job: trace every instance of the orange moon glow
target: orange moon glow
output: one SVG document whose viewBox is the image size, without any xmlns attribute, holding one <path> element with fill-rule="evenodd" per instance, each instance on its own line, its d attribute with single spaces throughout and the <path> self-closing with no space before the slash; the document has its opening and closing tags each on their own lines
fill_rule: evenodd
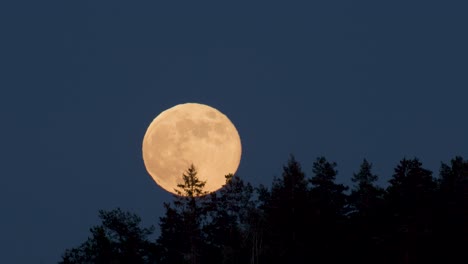
<svg viewBox="0 0 468 264">
<path fill-rule="evenodd" d="M 182 175 L 192 163 L 197 170 L 197 175 L 199 179 L 206 182 L 204 191 L 213 192 L 221 188 L 225 183 L 225 175 L 230 173 L 234 174 L 239 166 L 241 155 L 241 144 L 239 135 L 235 127 L 227 117 L 216 109 L 206 105 L 193 103 L 177 105 L 162 112 L 150 123 L 143 140 L 142 151 L 144 163 L 148 172 L 157 184 L 167 191 L 174 193 L 178 183 L 183 183 Z"/>
</svg>

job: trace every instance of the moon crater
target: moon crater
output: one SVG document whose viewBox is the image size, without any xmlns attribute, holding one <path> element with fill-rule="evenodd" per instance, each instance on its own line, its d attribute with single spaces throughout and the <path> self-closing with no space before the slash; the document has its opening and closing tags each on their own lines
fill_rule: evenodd
<svg viewBox="0 0 468 264">
<path fill-rule="evenodd" d="M 224 176 L 230 173 L 235 173 L 240 162 L 241 154 L 241 144 L 239 135 L 235 127 L 229 119 L 219 111 L 207 105 L 192 103 L 178 105 L 164 111 L 155 118 L 148 128 L 144 137 L 142 150 L 144 163 L 148 172 L 157 184 L 173 194 L 177 185 L 183 182 L 182 175 L 192 163 L 197 168 L 199 179 L 206 181 L 205 191 L 214 192 L 223 186 L 225 182 Z"/>
</svg>

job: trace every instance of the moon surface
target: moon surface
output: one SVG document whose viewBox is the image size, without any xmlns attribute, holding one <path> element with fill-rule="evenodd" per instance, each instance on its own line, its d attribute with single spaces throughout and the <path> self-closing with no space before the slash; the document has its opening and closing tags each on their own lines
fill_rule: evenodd
<svg viewBox="0 0 468 264">
<path fill-rule="evenodd" d="M 164 189 L 174 194 L 178 184 L 183 183 L 182 174 L 186 172 L 191 164 L 195 166 L 198 178 L 206 183 L 204 191 L 213 192 L 221 188 L 225 183 L 225 175 L 236 172 L 240 162 L 241 154 L 241 142 L 237 130 L 228 117 L 216 109 L 207 105 L 195 103 L 186 103 L 177 105 L 162 112 L 150 123 L 143 140 L 142 151 L 144 163 L 148 172 L 157 184 Z"/>
</svg>

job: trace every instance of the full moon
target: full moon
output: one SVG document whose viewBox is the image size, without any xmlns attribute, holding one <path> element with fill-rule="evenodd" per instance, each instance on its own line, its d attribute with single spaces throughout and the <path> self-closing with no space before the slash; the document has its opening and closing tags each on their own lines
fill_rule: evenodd
<svg viewBox="0 0 468 264">
<path fill-rule="evenodd" d="M 177 105 L 162 112 L 152 121 L 145 134 L 142 147 L 143 158 L 146 169 L 155 182 L 164 189 L 174 194 L 178 184 L 184 183 L 182 176 L 192 164 L 196 167 L 198 179 L 207 182 L 203 191 L 213 192 L 221 188 L 225 183 L 225 175 L 236 172 L 240 162 L 241 154 L 241 144 L 239 135 L 235 127 L 228 117 L 216 109 L 206 105 L 194 103 L 186 103 Z"/>
</svg>

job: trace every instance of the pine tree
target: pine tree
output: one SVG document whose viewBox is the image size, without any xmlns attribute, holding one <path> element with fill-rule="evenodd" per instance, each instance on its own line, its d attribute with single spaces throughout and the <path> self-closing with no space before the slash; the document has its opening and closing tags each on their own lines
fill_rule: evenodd
<svg viewBox="0 0 468 264">
<path fill-rule="evenodd" d="M 451 164 L 449 165 L 442 163 L 441 165 L 439 182 L 440 184 L 440 189 L 443 194 L 444 195 L 455 203 L 466 200 L 468 196 L 467 197 L 468 187 L 468 161 L 464 161 L 462 157 L 458 156 L 451 160 Z"/>
<path fill-rule="evenodd" d="M 391 185 L 388 188 L 388 193 L 389 197 L 392 201 L 397 203 L 408 210 L 404 213 L 413 214 L 413 209 L 426 204 L 432 198 L 437 185 L 432 175 L 432 172 L 422 167 L 422 163 L 417 158 L 409 159 L 403 158 L 395 169 L 393 176 L 389 181 Z"/>
<path fill-rule="evenodd" d="M 348 240 L 348 250 L 349 254 L 354 256 L 355 262 L 362 263 L 374 263 L 381 262 L 382 251 L 378 244 L 385 238 L 381 231 L 382 223 L 385 219 L 382 215 L 380 210 L 383 204 L 384 190 L 374 184 L 379 177 L 372 172 L 372 165 L 365 158 L 361 165 L 358 173 L 354 173 L 351 180 L 356 184 L 353 189 L 349 198 L 350 207 L 354 210 L 349 215 L 349 221 L 348 231 L 354 239 Z"/>
<path fill-rule="evenodd" d="M 358 211 L 359 214 L 364 215 L 368 214 L 371 209 L 376 206 L 380 202 L 383 197 L 384 191 L 380 188 L 375 185 L 375 183 L 378 179 L 378 176 L 372 173 L 372 164 L 365 159 L 364 159 L 361 165 L 358 173 L 353 174 L 352 181 L 357 184 L 353 190 L 350 196 L 350 201 L 354 209 Z"/>
<path fill-rule="evenodd" d="M 457 156 L 451 160 L 449 165 L 441 163 L 439 182 L 439 192 L 437 204 L 437 209 L 436 226 L 434 232 L 436 237 L 434 242 L 438 249 L 433 252 L 437 252 L 436 260 L 439 262 L 456 262 L 463 258 L 467 259 L 465 252 L 459 249 L 459 245 L 468 245 L 468 162 L 461 157 Z"/>
<path fill-rule="evenodd" d="M 313 186 L 312 191 L 315 199 L 320 205 L 322 213 L 329 214 L 334 214 L 339 215 L 344 213 L 346 197 L 344 193 L 348 188 L 341 184 L 336 184 L 335 182 L 338 172 L 336 169 L 337 165 L 336 162 L 328 162 L 325 157 L 318 157 L 313 164 L 313 171 L 314 175 L 310 181 Z"/>
<path fill-rule="evenodd" d="M 283 166 L 283 170 L 282 177 L 274 179 L 271 190 L 267 200 L 265 200 L 264 205 L 267 223 L 267 231 L 268 239 L 271 243 L 268 245 L 270 250 L 268 254 L 270 263 L 300 263 L 306 251 L 307 236 L 304 230 L 308 224 L 309 205 L 308 200 L 308 183 L 303 172 L 300 164 L 296 161 L 295 157 L 291 155 L 286 166 Z"/>
<path fill-rule="evenodd" d="M 309 236 L 314 238 L 312 246 L 316 251 L 316 255 L 318 260 L 325 263 L 333 263 L 343 261 L 339 258 L 342 256 L 332 253 L 340 250 L 344 247 L 345 229 L 346 196 L 344 192 L 348 188 L 343 185 L 335 183 L 336 177 L 338 173 L 336 169 L 337 163 L 327 161 L 325 157 L 318 157 L 313 164 L 313 170 L 314 176 L 309 180 L 312 184 L 311 195 L 312 206 L 311 207 L 314 211 L 314 215 L 310 222 L 311 226 Z"/>
<path fill-rule="evenodd" d="M 183 183 L 177 185 L 175 192 L 173 205 L 165 203 L 166 215 L 160 218 L 161 235 L 157 241 L 162 253 L 161 263 L 201 263 L 202 251 L 204 247 L 202 229 L 202 223 L 205 213 L 202 204 L 206 198 L 208 193 L 203 190 L 206 182 L 199 180 L 195 166 L 192 164 L 183 175 Z"/>
<path fill-rule="evenodd" d="M 168 263 L 181 264 L 185 262 L 184 254 L 188 251 L 187 249 L 188 247 L 186 233 L 184 229 L 184 220 L 182 214 L 169 203 L 164 203 L 165 215 L 159 218 L 160 234 L 157 240 L 157 247 L 158 263 Z"/>
<path fill-rule="evenodd" d="M 226 184 L 217 192 L 211 194 L 209 202 L 205 204 L 207 212 L 209 216 L 209 220 L 205 226 L 204 231 L 207 237 L 207 241 L 210 245 L 212 251 L 211 256 L 212 263 L 247 263 L 250 252 L 249 237 L 252 227 L 248 219 L 255 210 L 255 204 L 253 200 L 253 187 L 249 184 L 245 184 L 243 180 L 236 176 L 230 174 L 226 176 Z M 219 259 L 215 260 L 216 256 Z"/>
<path fill-rule="evenodd" d="M 387 189 L 390 215 L 389 221 L 391 221 L 389 227 L 395 240 L 391 243 L 397 247 L 388 251 L 401 252 L 397 261 L 405 263 L 424 262 L 428 246 L 430 246 L 431 231 L 433 227 L 433 222 L 432 224 L 435 193 L 437 185 L 432 175 L 432 172 L 422 167 L 422 163 L 417 158 L 411 159 L 404 158 L 397 166 Z"/>
</svg>

